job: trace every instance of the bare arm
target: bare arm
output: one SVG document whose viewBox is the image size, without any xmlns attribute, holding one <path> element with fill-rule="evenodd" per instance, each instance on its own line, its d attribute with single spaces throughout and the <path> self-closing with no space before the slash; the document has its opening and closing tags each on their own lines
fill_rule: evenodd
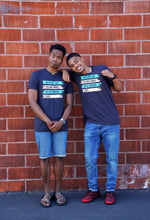
<svg viewBox="0 0 150 220">
<path fill-rule="evenodd" d="M 113 81 L 114 85 L 112 86 L 115 91 L 120 92 L 121 90 L 121 83 L 120 82 L 116 77 Z M 114 74 L 108 70 L 106 70 L 108 69 L 104 70 L 101 72 L 103 76 L 106 76 L 110 78 L 110 79 L 114 78 Z"/>
<path fill-rule="evenodd" d="M 69 81 L 70 83 L 70 76 L 68 71 L 64 69 L 61 70 L 63 75 L 62 76 L 63 80 L 68 83 Z"/>
<path fill-rule="evenodd" d="M 71 112 L 73 105 L 73 93 L 69 94 L 66 94 L 66 107 L 63 114 L 62 118 L 65 120 L 67 120 L 67 119 L 69 116 Z M 60 120 L 58 122 L 57 120 L 51 128 L 51 131 L 56 132 L 59 130 L 60 130 L 60 129 L 64 123 L 62 122 L 64 121 Z"/>
<path fill-rule="evenodd" d="M 37 102 L 38 92 L 38 91 L 33 89 L 29 89 L 28 91 L 28 95 L 30 107 L 31 107 L 33 111 L 37 116 L 39 118 L 46 123 L 49 128 L 50 129 L 53 124 L 53 123 L 47 116 L 43 111 Z"/>
</svg>

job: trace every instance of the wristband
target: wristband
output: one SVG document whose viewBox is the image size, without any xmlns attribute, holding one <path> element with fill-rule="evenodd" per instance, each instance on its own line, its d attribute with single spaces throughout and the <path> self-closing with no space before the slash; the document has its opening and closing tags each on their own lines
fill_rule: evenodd
<svg viewBox="0 0 150 220">
<path fill-rule="evenodd" d="M 63 118 L 59 119 L 65 124 L 66 122 Z"/>
<path fill-rule="evenodd" d="M 112 80 L 116 79 L 117 75 L 113 73 L 114 75 L 114 77 L 110 79 L 112 79 Z"/>
</svg>

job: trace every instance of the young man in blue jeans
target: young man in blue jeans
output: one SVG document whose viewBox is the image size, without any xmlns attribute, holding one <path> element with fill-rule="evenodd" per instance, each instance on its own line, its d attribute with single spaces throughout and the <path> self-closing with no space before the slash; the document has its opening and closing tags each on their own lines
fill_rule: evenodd
<svg viewBox="0 0 150 220">
<path fill-rule="evenodd" d="M 47 68 L 41 69 L 33 72 L 30 78 L 28 87 L 29 91 L 29 102 L 31 107 L 35 114 L 35 119 L 34 126 L 36 141 L 38 148 L 40 156 L 41 168 L 41 172 L 42 178 L 44 182 L 44 189 L 45 193 L 41 201 L 41 205 L 45 207 L 49 207 L 51 203 L 50 184 L 50 157 L 54 157 L 54 168 L 53 166 L 55 181 L 55 198 L 57 205 L 63 205 L 67 202 L 65 198 L 61 192 L 61 182 L 63 174 L 63 159 L 66 155 L 67 131 L 67 119 L 71 113 L 73 102 L 73 87 L 72 83 L 66 83 L 62 78 L 62 72 L 59 71 L 59 68 L 63 60 L 66 50 L 63 46 L 59 44 L 54 44 L 56 45 L 51 45 L 48 60 L 48 64 Z"/>
<path fill-rule="evenodd" d="M 107 174 L 106 193 L 105 204 L 113 204 L 115 201 L 114 193 L 114 189 L 116 185 L 117 173 L 118 155 L 120 136 L 120 122 L 118 114 L 111 91 L 111 87 L 116 91 L 120 92 L 121 88 L 121 84 L 118 80 L 116 75 L 110 71 L 108 67 L 104 65 L 90 66 L 85 65 L 80 55 L 76 53 L 72 53 L 68 55 L 66 62 L 68 66 L 72 69 L 69 71 L 71 78 L 78 86 L 82 104 L 84 121 L 85 122 L 84 143 L 84 150 L 86 170 L 87 174 L 89 191 L 87 193 L 82 199 L 82 202 L 89 202 L 96 198 L 100 195 L 98 187 L 97 176 L 97 166 L 98 150 L 102 140 L 104 144 L 106 153 L 107 167 Z M 68 77 L 64 70 L 64 77 Z"/>
</svg>

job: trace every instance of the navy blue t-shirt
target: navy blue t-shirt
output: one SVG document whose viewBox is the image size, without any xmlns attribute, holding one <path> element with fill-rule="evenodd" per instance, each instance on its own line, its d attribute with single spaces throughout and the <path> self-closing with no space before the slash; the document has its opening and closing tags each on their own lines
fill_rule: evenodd
<svg viewBox="0 0 150 220">
<path fill-rule="evenodd" d="M 69 71 L 71 78 L 77 85 L 78 86 L 82 104 L 84 120 L 85 124 L 86 122 L 104 125 L 113 125 L 120 124 L 120 120 L 119 117 L 112 94 L 111 90 L 111 86 L 113 86 L 113 80 L 107 77 L 102 76 L 101 72 L 106 69 L 110 70 L 107 66 L 103 65 L 99 65 L 95 66 L 92 66 L 92 72 L 87 74 L 84 74 L 76 73 L 71 70 L 69 70 Z"/>
<path fill-rule="evenodd" d="M 73 93 L 73 87 L 72 82 L 70 83 L 66 83 L 62 78 L 62 74 L 61 72 L 57 72 L 57 73 L 52 75 L 46 68 L 33 72 L 30 78 L 28 87 L 29 89 L 33 89 L 38 91 L 38 98 L 37 102 L 40 106 L 43 111 L 51 120 L 56 121 L 60 120 L 64 112 L 65 106 L 65 94 L 72 93 Z M 34 127 L 35 131 L 41 132 L 45 131 L 49 131 L 49 130 L 46 123 L 40 119 L 35 115 Z M 66 122 L 59 131 L 66 131 L 68 127 Z"/>
</svg>

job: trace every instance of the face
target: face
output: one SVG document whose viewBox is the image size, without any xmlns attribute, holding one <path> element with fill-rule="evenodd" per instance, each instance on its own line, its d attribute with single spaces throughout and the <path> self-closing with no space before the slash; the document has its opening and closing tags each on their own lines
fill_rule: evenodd
<svg viewBox="0 0 150 220">
<path fill-rule="evenodd" d="M 83 73 L 84 69 L 84 64 L 81 58 L 82 57 L 80 57 L 74 56 L 76 57 L 72 57 L 70 60 L 69 58 L 68 65 L 74 72 L 80 73 Z"/>
<path fill-rule="evenodd" d="M 63 52 L 59 50 L 53 49 L 50 54 L 49 57 L 49 65 L 51 68 L 58 69 L 61 64 L 63 60 Z"/>
</svg>

